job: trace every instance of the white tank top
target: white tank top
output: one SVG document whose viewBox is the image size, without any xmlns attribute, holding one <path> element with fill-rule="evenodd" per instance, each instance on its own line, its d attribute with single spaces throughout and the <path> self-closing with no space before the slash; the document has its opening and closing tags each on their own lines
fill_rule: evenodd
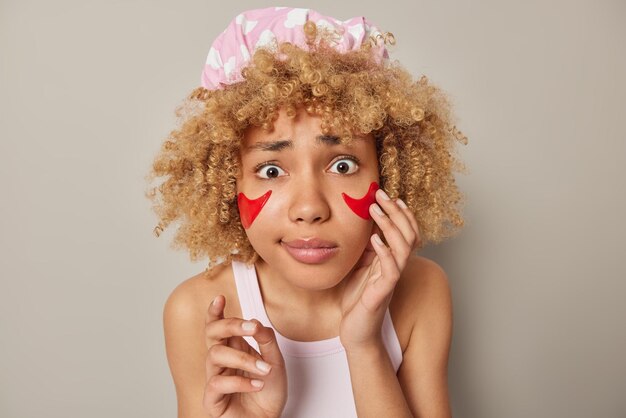
<svg viewBox="0 0 626 418">
<path fill-rule="evenodd" d="M 272 325 L 267 315 L 262 298 L 255 268 L 233 260 L 232 266 L 243 319 L 258 319 L 264 326 L 273 328 L 286 366 L 288 382 L 288 399 L 282 415 L 283 418 L 344 418 L 357 417 L 346 354 L 338 336 L 324 340 L 306 342 L 291 340 L 280 334 Z M 396 374 L 402 361 L 401 347 L 390 316 L 389 309 L 387 309 L 382 326 L 382 337 Z M 245 340 L 259 352 L 259 348 L 253 337 L 244 336 Z"/>
</svg>

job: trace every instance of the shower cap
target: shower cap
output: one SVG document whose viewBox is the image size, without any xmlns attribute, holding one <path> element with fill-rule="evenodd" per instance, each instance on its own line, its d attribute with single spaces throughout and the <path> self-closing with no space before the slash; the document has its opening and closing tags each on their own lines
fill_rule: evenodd
<svg viewBox="0 0 626 418">
<path fill-rule="evenodd" d="M 211 45 L 201 77 L 201 85 L 208 90 L 220 89 L 227 85 L 243 81 L 241 71 L 249 62 L 256 49 L 263 47 L 270 47 L 278 43 L 289 42 L 302 48 L 308 49 L 303 27 L 307 21 L 312 21 L 320 28 L 328 29 L 334 33 L 333 48 L 343 53 L 359 49 L 362 44 L 371 42 L 373 57 L 378 63 L 388 60 L 389 56 L 384 42 L 379 42 L 380 39 L 386 40 L 389 34 L 382 32 L 364 17 L 354 17 L 344 21 L 323 15 L 311 9 L 283 7 L 272 7 L 246 11 L 236 16 Z"/>
</svg>

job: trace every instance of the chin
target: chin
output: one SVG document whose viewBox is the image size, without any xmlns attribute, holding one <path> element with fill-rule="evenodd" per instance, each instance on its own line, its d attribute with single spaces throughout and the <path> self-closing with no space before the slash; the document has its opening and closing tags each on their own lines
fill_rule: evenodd
<svg viewBox="0 0 626 418">
<path fill-rule="evenodd" d="M 305 269 L 291 270 L 287 273 L 290 282 L 301 288 L 311 290 L 326 290 L 337 286 L 342 282 L 346 275 L 339 271 L 335 270 L 330 271 L 328 267 L 320 269 L 313 269 L 305 267 Z"/>
</svg>

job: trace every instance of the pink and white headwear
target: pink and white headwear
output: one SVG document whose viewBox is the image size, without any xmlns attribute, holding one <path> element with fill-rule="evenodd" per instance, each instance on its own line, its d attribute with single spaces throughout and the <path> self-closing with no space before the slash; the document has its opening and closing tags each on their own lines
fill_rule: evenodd
<svg viewBox="0 0 626 418">
<path fill-rule="evenodd" d="M 319 27 L 334 30 L 337 35 L 334 48 L 343 53 L 359 49 L 363 43 L 370 42 L 370 38 L 384 37 L 385 35 L 374 25 L 363 17 L 356 17 L 343 21 L 323 15 L 311 9 L 282 7 L 273 7 L 246 11 L 238 15 L 215 40 L 210 49 L 201 77 L 201 85 L 209 90 L 220 89 L 227 85 L 242 81 L 241 71 L 249 62 L 256 48 L 270 46 L 276 42 L 289 42 L 303 48 L 308 49 L 303 27 L 309 19 Z M 374 57 L 380 62 L 389 58 L 387 50 L 383 43 L 376 42 L 372 49 Z"/>
</svg>

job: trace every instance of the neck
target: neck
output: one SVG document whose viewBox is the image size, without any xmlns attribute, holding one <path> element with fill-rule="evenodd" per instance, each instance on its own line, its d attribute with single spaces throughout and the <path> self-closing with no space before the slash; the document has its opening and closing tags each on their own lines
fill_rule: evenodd
<svg viewBox="0 0 626 418">
<path fill-rule="evenodd" d="M 260 288 L 266 305 L 275 307 L 282 311 L 295 313 L 300 312 L 339 311 L 341 308 L 341 303 L 344 291 L 345 283 L 343 278 L 337 283 L 325 288 L 318 288 L 323 285 L 320 282 L 316 288 L 309 288 L 298 286 L 294 280 L 290 280 L 284 276 L 282 272 L 274 269 L 260 258 L 255 265 Z"/>
</svg>

